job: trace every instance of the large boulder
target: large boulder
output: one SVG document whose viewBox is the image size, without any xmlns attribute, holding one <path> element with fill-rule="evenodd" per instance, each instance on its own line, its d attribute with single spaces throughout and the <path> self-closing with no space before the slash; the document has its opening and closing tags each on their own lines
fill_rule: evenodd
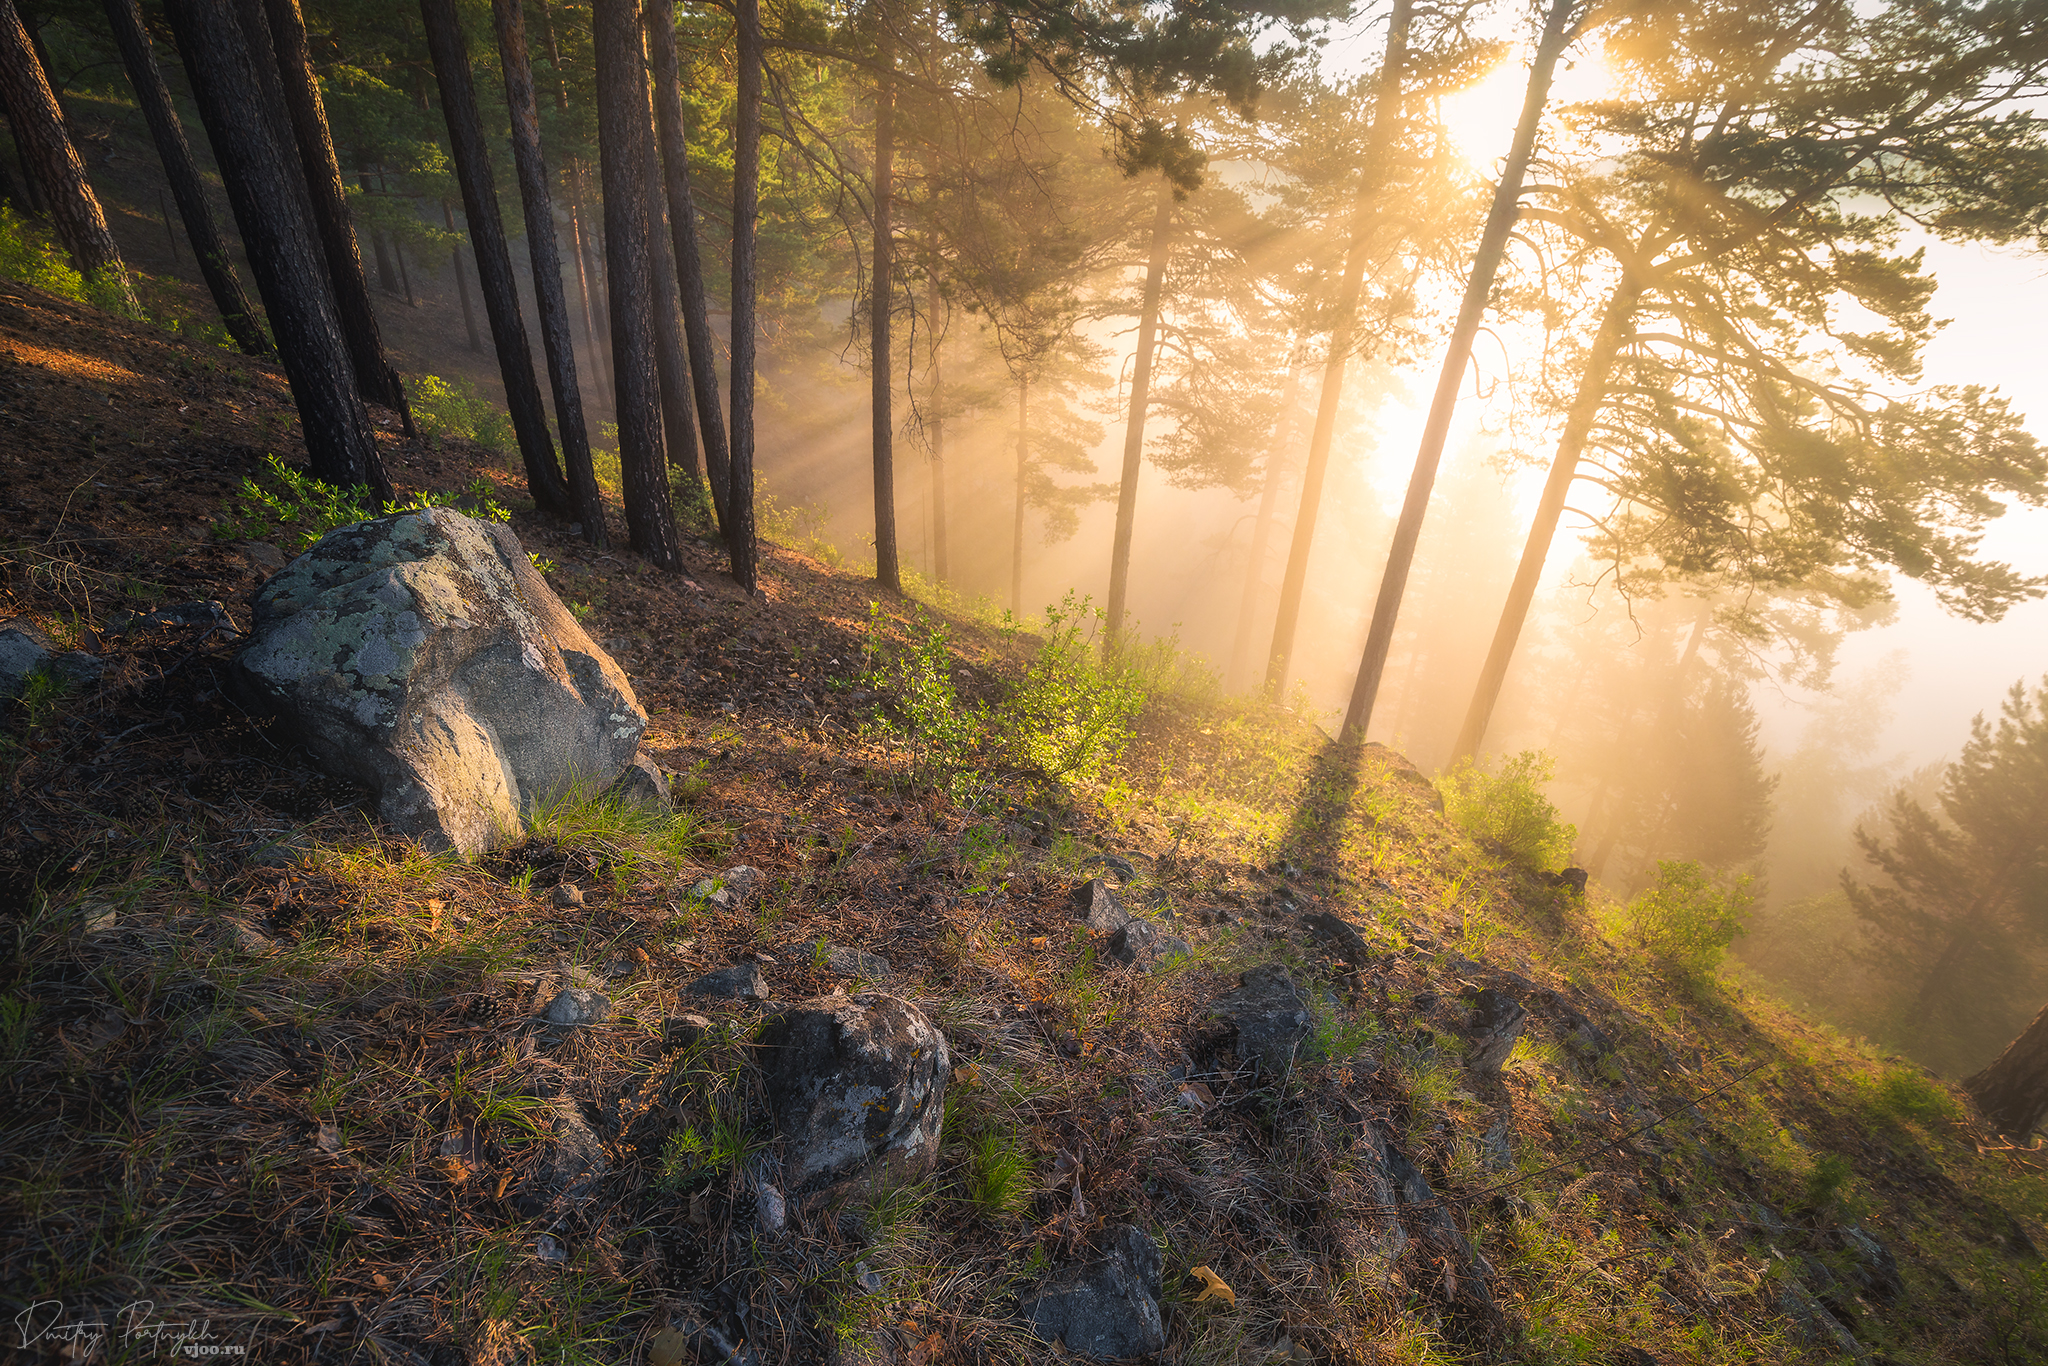
<svg viewBox="0 0 2048 1366">
<path fill-rule="evenodd" d="M 1162 1286 L 1162 1257 L 1154 1240 L 1139 1227 L 1127 1224 L 1115 1229 L 1108 1250 L 1096 1259 L 1057 1271 L 1021 1302 L 1020 1307 L 1035 1336 L 1045 1343 L 1062 1343 L 1069 1352 L 1095 1358 L 1124 1359 L 1155 1354 L 1164 1348 L 1166 1342 L 1159 1302 Z"/>
<path fill-rule="evenodd" d="M 1235 1028 L 1235 1049 L 1241 1063 L 1250 1064 L 1268 1078 L 1287 1073 L 1313 1049 L 1314 1017 L 1300 988 L 1285 968 L 1274 963 L 1255 967 L 1242 974 L 1239 988 L 1217 998 L 1210 1006 L 1210 1017 Z"/>
<path fill-rule="evenodd" d="M 801 1197 L 821 1193 L 879 1166 L 912 1176 L 926 1168 L 938 1152 L 950 1058 L 944 1036 L 916 1006 L 888 994 L 823 997 L 800 1003 L 772 1019 L 756 1040 L 768 1102 L 784 1145 L 783 1162 L 790 1190 Z"/>
<path fill-rule="evenodd" d="M 576 788 L 608 786 L 632 763 L 647 719 L 622 671 L 592 640 L 537 573 L 511 531 L 440 507 L 361 522 L 332 531 L 266 583 L 256 599 L 251 642 L 236 659 L 237 673 L 247 688 L 289 723 L 323 767 L 374 790 L 383 818 L 428 846 L 472 855 L 515 835 L 533 809 Z"/>
</svg>

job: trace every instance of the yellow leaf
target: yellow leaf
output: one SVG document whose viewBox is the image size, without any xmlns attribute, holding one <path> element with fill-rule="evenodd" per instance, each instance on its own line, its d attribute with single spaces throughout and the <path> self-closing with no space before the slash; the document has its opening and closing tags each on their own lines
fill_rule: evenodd
<svg viewBox="0 0 2048 1366">
<path fill-rule="evenodd" d="M 680 1366 L 689 1359 L 688 1336 L 684 1333 L 672 1327 L 663 1329 L 654 1336 L 650 1344 L 648 1359 L 650 1366 Z"/>
<path fill-rule="evenodd" d="M 1235 1308 L 1235 1294 L 1231 1287 L 1207 1265 L 1192 1268 L 1191 1274 L 1203 1281 L 1204 1289 L 1195 1299 L 1197 1303 L 1213 1298 L 1225 1301 L 1230 1307 Z"/>
</svg>

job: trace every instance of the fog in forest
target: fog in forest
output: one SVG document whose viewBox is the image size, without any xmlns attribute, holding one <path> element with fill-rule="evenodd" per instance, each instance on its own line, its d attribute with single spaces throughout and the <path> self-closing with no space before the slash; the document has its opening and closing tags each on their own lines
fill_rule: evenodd
<svg viewBox="0 0 2048 1366">
<path fill-rule="evenodd" d="M 1634 318 L 1581 436 L 1588 444 L 1478 749 L 1482 770 L 1525 765 L 1576 832 L 1572 861 L 1623 902 L 1684 860 L 1756 898 L 1736 956 L 1772 989 L 1951 1074 L 1979 1067 L 2037 1011 L 2048 936 L 2038 863 L 2023 897 L 1970 941 L 1841 884 L 1883 884 L 1852 832 L 1905 829 L 1896 793 L 1935 810 L 1946 770 L 2015 684 L 2048 674 L 2048 513 L 2017 506 L 2042 486 L 2020 418 L 2048 432 L 2036 320 L 2048 313 L 2048 284 L 2024 209 L 1912 199 L 1914 222 L 1854 175 L 1816 191 L 1783 259 L 1757 260 L 1703 232 L 1704 283 L 1650 294 L 1608 254 L 1614 232 L 1657 238 L 1660 143 L 1629 102 L 1684 120 L 1715 102 L 1714 50 L 1691 53 L 1693 92 L 1661 92 L 1683 39 L 1644 19 L 1574 39 L 1556 76 L 1515 234 L 1505 242 L 1458 394 L 1364 735 L 1448 773 L 1586 361 L 1619 299 Z M 1418 10 L 1387 118 L 1376 121 L 1388 16 L 1365 11 L 1260 95 L 1256 120 L 1193 94 L 1118 122 L 1029 80 L 1007 85 L 915 23 L 898 32 L 891 392 L 898 560 L 913 593 L 955 610 L 1031 620 L 1065 599 L 1108 604 L 1124 451 L 1142 452 L 1130 525 L 1128 630 L 1174 642 L 1234 694 L 1273 693 L 1335 736 L 1342 728 L 1429 408 L 1533 64 L 1530 15 L 1513 7 L 1474 18 Z M 771 92 L 758 290 L 758 511 L 765 536 L 859 572 L 877 572 L 871 381 L 875 104 L 858 79 L 790 49 Z M 307 6 L 314 55 L 393 363 L 506 402 L 433 86 L 408 19 L 369 40 L 354 8 Z M 589 13 L 557 6 L 563 50 L 542 61 L 540 141 L 564 175 L 557 205 L 582 398 L 600 451 L 625 465 L 606 329 Z M 190 272 L 134 101 L 84 10 L 37 16 L 68 116 L 88 132 L 111 227 L 131 262 L 169 280 Z M 719 368 L 732 364 L 728 21 L 685 8 L 679 43 Z M 487 14 L 464 21 L 526 326 L 541 335 Z M 1340 378 L 1290 654 L 1274 662 L 1275 632 L 1324 386 Z M 1369 253 L 1352 319 L 1330 311 L 1353 252 Z M 1726 336 L 1698 314 L 1710 288 L 1730 291 Z M 1986 472 L 1925 474 L 1969 446 Z M 166 60 L 167 81 L 198 130 L 185 73 Z M 1148 362 L 1150 395 L 1134 437 L 1133 385 Z M 1972 568 L 1990 560 L 2018 573 L 2001 587 Z M 1953 513 L 1953 535 L 1911 523 Z M 1757 36 L 1734 24 L 1723 57 Z"/>
</svg>

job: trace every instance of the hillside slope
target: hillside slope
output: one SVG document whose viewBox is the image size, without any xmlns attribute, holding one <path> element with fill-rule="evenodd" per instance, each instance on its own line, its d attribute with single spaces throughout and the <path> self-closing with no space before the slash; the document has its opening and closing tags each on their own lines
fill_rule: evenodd
<svg viewBox="0 0 2048 1366">
<path fill-rule="evenodd" d="M 99 657 L 98 680 L 69 692 L 33 691 L 7 711 L 0 841 L 0 1315 L 15 1359 L 145 1360 L 182 1347 L 282 1362 L 1045 1361 L 1020 1316 L 1020 1296 L 1138 1228 L 1160 1249 L 1165 1362 L 2022 1362 L 2048 1359 L 2042 1155 L 1989 1140 L 1948 1090 L 1725 981 L 1677 982 L 1601 933 L 1601 907 L 1482 850 L 1437 811 L 1431 784 L 1388 751 L 1345 752 L 1297 717 L 1155 679 L 1127 749 L 1091 779 L 1059 783 L 942 763 L 875 686 L 876 661 L 927 652 L 959 698 L 999 706 L 1043 649 L 1034 638 L 961 617 L 935 645 L 930 613 L 786 549 L 766 551 L 765 601 L 741 598 L 700 539 L 680 577 L 588 550 L 525 512 L 513 463 L 469 444 L 384 441 L 401 489 L 495 496 L 562 596 L 630 670 L 683 803 L 674 821 L 637 820 L 589 802 L 548 812 L 524 843 L 469 865 L 429 858 L 369 822 L 358 791 L 322 778 L 237 707 L 224 673 L 250 593 L 291 544 L 229 508 L 236 481 L 298 456 L 289 399 L 275 370 L 0 285 L 0 622 Z M 831 1209 L 776 1209 L 761 1175 L 772 1156 L 750 1041 L 766 1007 L 687 991 L 700 975 L 751 962 L 774 1002 L 872 986 L 915 1001 L 944 1029 L 954 1064 L 938 1169 Z M 1105 894 L 1188 946 L 1151 970 L 1119 964 L 1083 910 Z M 1286 1066 L 1257 1068 L 1277 967 L 1308 1015 Z M 612 1008 L 601 1024 L 551 1029 L 538 1014 L 565 986 L 603 991 Z M 228 615 L 162 610 L 213 598 Z"/>
</svg>

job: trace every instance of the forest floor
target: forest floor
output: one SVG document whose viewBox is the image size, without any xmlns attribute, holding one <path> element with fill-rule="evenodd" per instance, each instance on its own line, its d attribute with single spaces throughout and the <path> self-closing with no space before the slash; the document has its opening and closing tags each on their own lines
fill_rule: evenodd
<svg viewBox="0 0 2048 1366">
<path fill-rule="evenodd" d="M 172 605 L 213 599 L 246 628 L 251 594 L 292 546 L 245 534 L 230 497 L 270 454 L 302 459 L 287 391 L 275 369 L 31 292 L 0 285 L 0 622 L 100 656 L 98 682 L 9 704 L 0 775 L 0 1340 L 11 1359 L 75 1362 L 236 1355 L 272 1362 L 981 1362 L 1061 1359 L 1019 1323 L 1018 1293 L 1134 1222 L 1161 1244 L 1170 1362 L 2027 1362 L 2048 1359 L 2044 1154 L 1989 1137 L 1957 1092 L 1723 980 L 1677 981 L 1603 931 L 1605 911 L 1482 849 L 1435 810 L 1431 785 L 1393 754 L 1343 750 L 1287 711 L 1190 689 L 1154 691 L 1119 761 L 1088 783 L 947 789 L 877 720 L 859 661 L 879 638 L 915 644 L 938 614 L 780 546 L 764 548 L 763 599 L 740 595 L 702 537 L 673 576 L 569 539 L 525 507 L 515 460 L 463 443 L 379 438 L 400 491 L 465 492 L 481 477 L 557 590 L 628 670 L 651 719 L 646 749 L 677 777 L 679 815 L 651 826 L 552 811 L 524 843 L 471 863 L 429 857 L 375 825 L 358 790 L 322 777 L 234 702 L 231 630 Z M 685 995 L 695 976 L 750 960 L 780 1001 L 868 983 L 916 1002 L 945 1030 L 954 1062 L 941 1158 L 930 1175 L 770 1227 L 747 1175 L 768 1132 L 746 1047 L 763 1007 Z M 1314 1046 L 1280 1079 L 1242 1067 L 1207 1009 L 1250 966 L 1282 963 L 1313 997 Z M 1070 894 L 1095 876 L 1190 942 L 1189 954 L 1152 973 L 1110 964 Z M 1036 648 L 1029 634 L 952 619 L 952 680 L 967 698 L 999 699 Z M 1475 993 L 1488 988 L 1528 1007 L 1527 1030 L 1498 1075 L 1467 1066 Z M 611 1018 L 565 1034 L 535 1015 L 561 986 L 602 984 Z M 688 890 L 737 862 L 760 870 L 754 892 L 726 908 Z M 572 1202 L 546 1199 L 572 1132 L 591 1135 Z M 1334 914 L 1356 937 L 1333 945 L 1303 921 Z"/>
</svg>

